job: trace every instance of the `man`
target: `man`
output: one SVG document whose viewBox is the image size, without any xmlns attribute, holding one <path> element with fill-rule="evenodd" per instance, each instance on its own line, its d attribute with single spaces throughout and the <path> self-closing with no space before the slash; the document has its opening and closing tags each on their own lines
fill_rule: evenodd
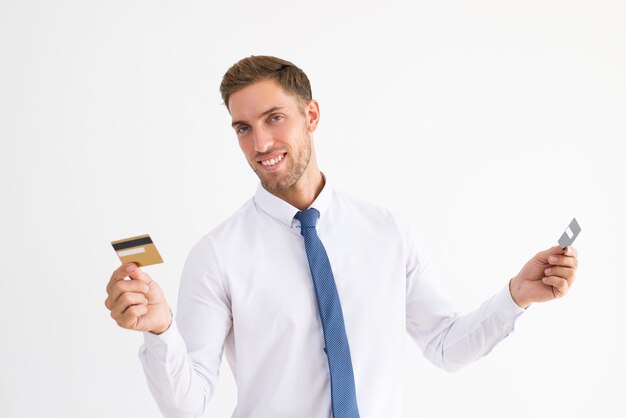
<svg viewBox="0 0 626 418">
<path fill-rule="evenodd" d="M 401 417 L 403 337 L 406 330 L 431 362 L 447 370 L 456 370 L 486 354 L 512 331 L 516 318 L 533 302 L 548 301 L 565 295 L 573 282 L 578 262 L 576 249 L 555 247 L 537 253 L 501 290 L 468 315 L 460 315 L 438 290 L 435 274 L 421 243 L 399 217 L 382 208 L 332 189 L 330 182 L 317 166 L 313 137 L 320 118 L 319 103 L 312 98 L 308 77 L 292 63 L 274 57 L 254 56 L 239 61 L 225 73 L 220 89 L 243 154 L 261 182 L 254 197 L 193 246 L 182 273 L 176 322 L 158 284 L 132 263 L 115 270 L 107 287 L 106 306 L 121 327 L 145 332 L 140 357 L 150 388 L 163 414 L 168 417 L 193 417 L 201 415 L 213 394 L 224 349 L 238 386 L 238 401 L 233 417 L 365 417 Z"/>
</svg>

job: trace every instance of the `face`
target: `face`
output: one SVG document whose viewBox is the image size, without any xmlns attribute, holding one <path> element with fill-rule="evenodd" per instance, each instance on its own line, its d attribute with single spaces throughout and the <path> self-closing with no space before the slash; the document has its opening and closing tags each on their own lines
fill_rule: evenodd
<svg viewBox="0 0 626 418">
<path fill-rule="evenodd" d="M 319 113 L 317 101 L 312 100 L 302 108 L 295 97 L 286 93 L 274 80 L 263 80 L 248 86 L 231 95 L 229 102 L 229 108 L 233 120 L 232 124 L 242 150 L 249 164 L 259 178 L 264 188 L 274 194 L 281 195 L 295 187 L 310 167 L 312 153 L 311 134 L 316 129 Z"/>
</svg>

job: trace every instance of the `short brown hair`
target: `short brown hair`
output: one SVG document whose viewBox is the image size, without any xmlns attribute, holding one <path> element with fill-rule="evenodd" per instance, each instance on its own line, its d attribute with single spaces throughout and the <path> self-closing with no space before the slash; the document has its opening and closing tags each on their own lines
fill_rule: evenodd
<svg viewBox="0 0 626 418">
<path fill-rule="evenodd" d="M 312 99 L 311 86 L 308 78 L 305 73 L 291 62 L 272 56 L 251 56 L 242 59 L 229 68 L 224 75 L 220 86 L 220 90 L 224 103 L 229 111 L 229 100 L 231 95 L 240 90 L 256 82 L 264 80 L 273 80 L 277 82 L 285 92 L 294 96 L 302 106 L 302 107 Z"/>
</svg>

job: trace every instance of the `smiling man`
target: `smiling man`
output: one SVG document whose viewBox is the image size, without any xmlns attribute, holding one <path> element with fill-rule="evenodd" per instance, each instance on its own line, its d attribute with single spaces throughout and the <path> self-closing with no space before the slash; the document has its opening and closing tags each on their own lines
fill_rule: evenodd
<svg viewBox="0 0 626 418">
<path fill-rule="evenodd" d="M 237 383 L 237 404 L 232 417 L 304 417 L 309 418 L 402 417 L 403 343 L 407 331 L 430 362 L 446 370 L 457 370 L 483 356 L 512 331 L 516 319 L 531 303 L 551 300 L 565 295 L 573 282 L 578 263 L 576 249 L 555 246 L 537 253 L 495 294 L 474 311 L 463 315 L 440 293 L 433 267 L 421 242 L 400 217 L 383 208 L 336 190 L 318 167 L 313 139 L 320 117 L 319 103 L 312 98 L 308 77 L 298 67 L 280 58 L 254 55 L 235 63 L 224 76 L 220 90 L 243 154 L 261 181 L 254 196 L 230 217 L 206 235 L 191 249 L 181 278 L 176 319 L 172 318 L 171 310 L 158 284 L 134 264 L 123 265 L 114 271 L 108 285 L 105 304 L 121 327 L 145 332 L 140 356 L 150 389 L 165 417 L 198 417 L 204 412 L 215 388 L 224 351 Z"/>
<path fill-rule="evenodd" d="M 233 120 L 232 125 L 239 140 L 240 146 L 252 168 L 260 179 L 263 187 L 272 194 L 300 209 L 306 209 L 322 189 L 323 181 L 313 150 L 312 134 L 316 129 L 319 119 L 319 106 L 316 100 L 297 98 L 283 90 L 277 82 L 271 79 L 265 79 L 231 93 L 233 87 L 223 85 L 222 89 L 229 94 L 228 104 Z"/>
</svg>

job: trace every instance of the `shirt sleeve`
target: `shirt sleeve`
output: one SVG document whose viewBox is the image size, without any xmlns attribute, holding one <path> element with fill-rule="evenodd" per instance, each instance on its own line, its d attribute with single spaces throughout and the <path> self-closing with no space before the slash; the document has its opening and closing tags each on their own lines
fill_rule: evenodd
<svg viewBox="0 0 626 418">
<path fill-rule="evenodd" d="M 192 248 L 185 264 L 181 278 L 176 319 L 167 331 L 159 335 L 144 332 L 144 342 L 139 351 L 139 357 L 143 367 L 149 387 L 164 417 L 184 418 L 201 416 L 214 392 L 218 377 L 225 340 L 232 326 L 232 318 L 229 298 L 221 279 L 221 274 L 215 251 L 209 239 L 205 237 Z"/>
<path fill-rule="evenodd" d="M 478 309 L 463 315 L 456 308 L 444 295 L 439 286 L 438 279 L 429 256 L 422 242 L 417 239 L 411 228 L 404 227 L 407 246 L 406 279 L 406 323 L 407 331 L 420 348 L 427 359 L 437 366 L 448 371 L 455 371 L 489 353 L 495 345 L 513 331 L 515 320 L 525 311 L 513 301 L 507 282 L 506 286 L 482 304 Z"/>
</svg>

